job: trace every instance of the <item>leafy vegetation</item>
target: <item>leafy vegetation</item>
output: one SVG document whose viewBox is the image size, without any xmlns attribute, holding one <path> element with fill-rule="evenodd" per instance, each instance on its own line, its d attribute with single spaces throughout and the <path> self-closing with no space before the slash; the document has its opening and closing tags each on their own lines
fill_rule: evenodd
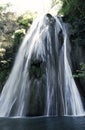
<svg viewBox="0 0 85 130">
<path fill-rule="evenodd" d="M 85 17 L 85 4 L 83 4 L 84 2 L 84 0 L 61 0 L 63 4 L 62 8 L 59 12 L 59 14 L 61 14 L 65 16 L 66 17 L 67 17 L 68 22 L 72 22 L 71 23 L 75 21 L 76 20 L 78 20 Z"/>
<path fill-rule="evenodd" d="M 19 17 L 18 17 L 17 21 L 19 25 L 20 28 L 23 28 L 27 31 L 30 26 L 31 26 L 32 22 L 35 18 L 37 13 L 35 11 L 34 13 L 30 12 L 27 12 L 25 13 Z"/>
<path fill-rule="evenodd" d="M 76 70 L 76 73 L 78 73 L 73 76 L 77 78 L 81 78 L 85 79 L 85 64 L 81 63 L 80 66 L 80 70 Z"/>
<path fill-rule="evenodd" d="M 11 69 L 13 65 L 16 54 L 25 34 L 29 28 L 32 23 L 33 19 L 36 17 L 36 13 L 34 11 L 33 13 L 29 12 L 26 13 L 20 16 L 17 16 L 15 13 L 9 12 L 6 11 L 9 6 L 9 4 L 8 4 L 4 6 L 0 6 L 0 92 L 6 80 L 7 79 Z"/>
</svg>

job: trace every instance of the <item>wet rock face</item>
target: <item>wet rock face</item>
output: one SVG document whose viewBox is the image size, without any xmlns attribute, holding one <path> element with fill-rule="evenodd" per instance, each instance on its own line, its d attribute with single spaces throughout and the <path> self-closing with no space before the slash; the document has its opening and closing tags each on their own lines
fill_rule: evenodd
<svg viewBox="0 0 85 130">
<path fill-rule="evenodd" d="M 48 20 L 46 21 L 51 25 L 52 23 L 52 26 L 55 22 L 55 19 L 51 16 L 53 15 L 47 14 L 46 15 L 46 16 Z M 48 21 L 49 21 L 50 22 L 48 22 Z"/>
<path fill-rule="evenodd" d="M 32 55 L 30 63 L 29 72 L 29 77 L 31 82 L 30 83 L 30 89 L 29 87 L 30 93 L 28 98 L 30 100 L 28 101 L 30 105 L 28 105 L 28 110 L 26 114 L 26 116 L 40 116 L 45 114 L 46 98 L 47 91 L 46 82 L 46 64 L 48 64 L 47 57 L 47 55 L 50 55 L 50 52 L 48 48 L 48 39 L 46 35 L 43 41 L 43 39 L 42 39 L 45 49 L 45 53 L 44 60 L 43 60 L 41 55 L 38 56 L 40 57 L 36 57 L 36 55 L 34 52 Z M 52 47 L 53 50 L 55 50 L 55 21 L 56 22 L 54 18 L 49 14 L 48 13 L 45 17 L 47 18 L 44 19 L 45 24 L 49 27 L 50 41 L 53 46 Z M 53 55 L 55 55 L 55 51 L 54 51 Z"/>
<path fill-rule="evenodd" d="M 76 23 L 75 24 L 76 28 L 75 26 L 76 29 L 73 29 L 73 32 L 70 39 L 71 39 L 72 43 L 71 41 L 72 45 L 71 43 L 72 46 L 71 57 L 72 58 L 73 72 L 74 73 L 77 71 L 75 70 L 80 70 L 80 64 L 83 63 L 85 64 L 85 19 L 83 19 L 81 20 Z M 78 78 L 77 81 L 77 83 L 80 89 L 81 88 L 85 93 L 85 79 L 81 78 Z"/>
<path fill-rule="evenodd" d="M 30 91 L 29 95 L 30 99 L 29 97 L 29 102 L 30 106 L 27 107 L 29 107 L 28 111 L 29 110 L 26 114 L 26 116 L 36 116 L 34 115 L 38 116 L 43 115 L 44 111 L 45 101 L 45 94 L 46 90 L 45 89 L 46 83 L 45 74 L 46 76 L 45 72 L 46 72 L 45 68 L 45 64 L 41 58 L 37 59 L 33 57 L 32 57 L 29 70 L 29 77 L 31 82 L 30 83 Z"/>
<path fill-rule="evenodd" d="M 34 78 L 37 79 L 41 79 L 44 73 L 43 66 L 44 68 L 44 65 L 42 61 L 40 60 L 34 60 L 36 61 L 32 61 L 32 63 L 31 63 L 29 71 L 30 71 L 29 74 L 30 79 Z"/>
</svg>

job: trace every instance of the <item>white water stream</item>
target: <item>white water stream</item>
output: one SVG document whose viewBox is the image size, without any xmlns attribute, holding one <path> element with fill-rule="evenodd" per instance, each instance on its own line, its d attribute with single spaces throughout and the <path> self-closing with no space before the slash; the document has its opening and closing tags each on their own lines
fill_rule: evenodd
<svg viewBox="0 0 85 130">
<path fill-rule="evenodd" d="M 72 73 L 70 65 L 70 50 L 71 52 L 67 30 L 67 24 L 63 23 L 61 19 L 56 17 L 52 17 L 52 16 L 48 14 L 40 18 L 35 20 L 30 29 L 25 37 L 24 41 L 23 41 L 16 58 L 14 66 L 8 79 L 4 87 L 0 96 L 0 117 L 9 116 L 28 116 L 32 115 L 33 116 L 37 116 L 39 111 L 40 115 L 48 115 L 46 116 L 53 115 L 83 115 L 84 111 L 80 95 L 72 75 Z M 31 70 L 34 68 L 35 66 L 35 70 Z M 60 38 L 59 34 L 60 36 L 61 34 L 61 40 Z"/>
</svg>

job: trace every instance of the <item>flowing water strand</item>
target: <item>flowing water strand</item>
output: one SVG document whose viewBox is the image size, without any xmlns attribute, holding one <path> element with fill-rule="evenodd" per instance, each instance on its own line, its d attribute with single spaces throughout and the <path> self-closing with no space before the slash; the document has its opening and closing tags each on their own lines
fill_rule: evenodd
<svg viewBox="0 0 85 130">
<path fill-rule="evenodd" d="M 64 55 L 63 53 L 64 57 L 64 68 L 65 66 L 64 71 L 64 78 L 65 82 L 64 80 L 65 87 L 64 85 L 65 89 L 65 93 L 64 97 L 65 95 L 64 99 L 65 97 L 64 103 L 65 101 L 64 110 L 64 114 L 67 115 L 71 115 L 69 114 L 76 115 L 82 115 L 83 112 L 84 114 L 84 110 L 80 95 L 79 94 L 77 87 L 73 78 L 69 62 L 68 63 L 67 53 L 68 55 L 67 50 L 68 45 L 69 47 L 69 41 L 68 36 L 66 30 L 67 32 L 67 27 L 65 23 L 63 23 L 63 31 L 62 29 L 64 37 L 63 51 Z"/>
<path fill-rule="evenodd" d="M 53 115 L 83 115 L 84 111 L 80 95 L 74 80 L 72 76 L 70 57 L 70 53 L 71 49 L 69 45 L 69 39 L 67 31 L 67 25 L 58 17 L 54 17 L 49 14 L 37 18 L 33 23 L 30 29 L 27 33 L 18 52 L 17 56 L 15 60 L 15 63 L 10 75 L 6 83 L 3 88 L 2 92 L 0 96 L 0 115 L 1 117 L 10 116 L 39 116 L 44 115 L 48 116 Z"/>
</svg>

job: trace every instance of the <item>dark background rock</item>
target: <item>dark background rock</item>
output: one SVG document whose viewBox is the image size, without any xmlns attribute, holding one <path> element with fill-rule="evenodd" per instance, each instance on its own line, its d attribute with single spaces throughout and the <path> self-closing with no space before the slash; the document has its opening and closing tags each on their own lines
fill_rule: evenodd
<svg viewBox="0 0 85 130">
<path fill-rule="evenodd" d="M 71 52 L 72 65 L 73 69 L 73 74 L 76 74 L 76 71 L 79 70 L 80 70 L 80 65 L 81 63 L 85 64 L 85 36 L 84 38 L 85 34 L 85 17 L 84 19 L 80 19 L 79 21 L 73 23 L 73 29 L 72 27 L 70 38 L 72 51 Z M 85 78 L 75 78 L 76 82 L 77 85 L 80 91 L 83 95 L 85 98 Z"/>
</svg>

